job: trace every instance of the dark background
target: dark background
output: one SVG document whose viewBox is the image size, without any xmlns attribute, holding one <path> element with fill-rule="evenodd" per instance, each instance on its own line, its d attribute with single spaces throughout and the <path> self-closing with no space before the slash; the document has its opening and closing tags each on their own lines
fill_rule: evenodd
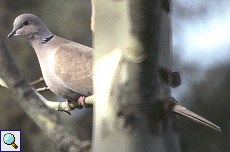
<svg viewBox="0 0 230 152">
<path fill-rule="evenodd" d="M 229 20 L 230 16 L 226 7 L 230 3 L 226 0 L 217 1 L 213 0 L 208 1 L 202 0 L 198 2 L 195 0 L 188 1 L 180 0 L 173 0 L 172 25 L 174 60 L 173 69 L 178 70 L 182 76 L 182 85 L 173 90 L 173 95 L 178 99 L 181 104 L 219 125 L 223 129 L 221 133 L 212 130 L 178 116 L 178 130 L 181 135 L 182 151 L 185 152 L 217 152 L 226 152 L 230 151 L 229 125 L 230 107 L 229 101 L 230 93 L 230 63 L 227 57 L 230 53 L 230 48 L 227 40 L 221 41 L 216 35 L 216 42 L 209 39 L 205 40 L 205 37 L 199 41 L 202 44 L 196 45 L 197 35 L 205 31 L 215 38 L 212 28 L 207 28 L 214 24 L 211 19 L 215 19 L 216 29 L 223 29 L 222 23 Z M 92 34 L 90 30 L 90 21 L 91 9 L 90 0 L 67 0 L 63 1 L 55 0 L 0 0 L 0 34 L 4 39 L 10 51 L 16 59 L 18 65 L 29 81 L 35 80 L 41 76 L 40 68 L 34 51 L 25 40 L 15 37 L 9 40 L 6 39 L 7 35 L 12 29 L 14 18 L 23 13 L 31 13 L 39 16 L 53 33 L 60 36 L 88 46 L 92 46 Z M 38 152 L 45 151 L 50 152 L 55 151 L 52 141 L 37 127 L 13 100 L 18 100 L 6 88 L 0 88 L 0 129 L 5 130 L 22 129 L 22 143 L 23 151 Z M 62 121 L 78 135 L 82 139 L 91 139 L 91 110 L 75 110 L 71 116 L 64 113 L 58 112 Z M 47 92 L 44 94 L 48 99 L 59 100 L 52 93 Z M 199 47 L 210 41 L 208 44 L 209 48 Z M 227 30 L 224 36 L 230 39 L 230 35 Z M 220 45 L 211 46 L 219 40 Z"/>
</svg>

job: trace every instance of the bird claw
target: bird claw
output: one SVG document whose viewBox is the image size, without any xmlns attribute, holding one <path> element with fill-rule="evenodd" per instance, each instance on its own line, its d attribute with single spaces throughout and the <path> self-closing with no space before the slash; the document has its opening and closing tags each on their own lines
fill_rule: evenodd
<svg viewBox="0 0 230 152">
<path fill-rule="evenodd" d="M 86 103 L 85 102 L 85 98 L 87 97 L 83 96 L 80 96 L 78 100 L 79 105 L 83 107 L 81 108 L 86 107 L 87 108 L 88 107 Z"/>
<path fill-rule="evenodd" d="M 74 101 L 66 100 L 67 104 L 66 108 L 63 110 L 65 112 L 70 115 L 71 115 L 70 111 L 76 109 L 74 108 L 82 109 L 83 107 L 87 107 L 86 103 L 85 102 L 85 98 L 87 97 L 83 96 L 79 96 L 81 97 L 76 101 L 78 102 Z"/>
<path fill-rule="evenodd" d="M 66 109 L 63 111 L 70 115 L 72 114 Z"/>
<path fill-rule="evenodd" d="M 67 111 L 74 110 L 75 108 L 82 109 L 84 106 L 84 101 L 85 97 L 81 96 L 76 103 L 76 101 L 74 101 L 66 100 L 67 104 L 67 108 L 64 110 Z"/>
<path fill-rule="evenodd" d="M 71 107 L 69 105 L 69 103 L 66 99 L 67 105 L 65 109 L 61 108 L 61 104 L 62 102 L 59 103 L 57 109 L 55 110 L 60 111 L 61 111 L 65 112 L 70 115 L 72 114 L 70 113 Z"/>
</svg>

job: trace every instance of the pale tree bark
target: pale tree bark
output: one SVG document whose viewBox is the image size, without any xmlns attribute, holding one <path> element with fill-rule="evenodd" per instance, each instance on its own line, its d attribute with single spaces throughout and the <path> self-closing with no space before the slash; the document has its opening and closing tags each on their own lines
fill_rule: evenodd
<svg viewBox="0 0 230 152">
<path fill-rule="evenodd" d="M 168 0 L 94 0 L 95 9 L 94 36 L 95 57 L 94 68 L 94 87 L 96 101 L 94 107 L 93 150 L 95 152 L 151 152 L 157 151 L 164 152 L 176 152 L 180 151 L 177 134 L 173 126 L 174 122 L 174 116 L 164 111 L 165 99 L 170 96 L 170 88 L 159 75 L 158 69 L 162 67 L 166 71 L 170 72 L 171 59 L 170 48 L 170 29 L 169 6 Z"/>
</svg>

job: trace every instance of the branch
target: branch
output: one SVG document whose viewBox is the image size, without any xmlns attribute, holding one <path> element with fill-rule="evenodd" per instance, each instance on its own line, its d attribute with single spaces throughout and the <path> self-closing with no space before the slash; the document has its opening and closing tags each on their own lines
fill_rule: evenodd
<svg viewBox="0 0 230 152">
<path fill-rule="evenodd" d="M 35 91 L 36 94 L 45 105 L 50 109 L 58 111 L 63 111 L 69 114 L 71 113 L 69 112 L 77 108 L 80 109 L 82 108 L 82 105 L 77 102 L 66 102 L 68 101 L 62 102 L 58 102 L 50 101 L 44 98 L 42 95 Z M 86 107 L 92 107 L 93 105 L 94 100 L 94 96 L 93 95 L 85 98 Z"/>
<path fill-rule="evenodd" d="M 95 9 L 94 0 L 91 0 L 91 6 L 92 10 L 90 11 L 92 11 L 91 20 L 91 31 L 94 32 L 95 20 Z"/>
<path fill-rule="evenodd" d="M 30 81 L 30 85 L 34 85 L 38 83 L 44 82 L 44 81 L 43 77 L 40 77 L 40 78 L 31 82 Z"/>
<path fill-rule="evenodd" d="M 44 88 L 40 88 L 36 89 L 36 92 L 40 92 L 38 93 L 43 92 L 49 90 L 51 90 L 47 87 L 42 87 Z"/>
<path fill-rule="evenodd" d="M 82 108 L 82 105 L 78 102 L 66 102 L 68 101 L 62 102 L 50 101 L 46 99 L 39 93 L 41 92 L 49 90 L 49 88 L 48 87 L 44 87 L 42 88 L 34 89 L 35 94 L 39 97 L 39 98 L 49 109 L 59 111 L 63 111 L 71 115 L 70 111 L 71 111 L 77 108 L 80 109 Z M 94 99 L 94 95 L 92 95 L 85 98 L 85 107 L 90 108 L 88 107 L 93 107 Z M 3 79 L 0 78 L 0 87 L 3 87 L 8 88 L 8 87 Z M 36 79 L 34 82 L 38 83 Z"/>
<path fill-rule="evenodd" d="M 0 87 L 3 87 L 8 88 L 8 87 L 4 80 L 0 78 Z"/>
<path fill-rule="evenodd" d="M 90 147 L 90 142 L 86 141 L 82 142 L 75 136 L 73 134 L 69 129 L 63 126 L 58 117 L 57 114 L 52 111 L 45 106 L 44 105 L 25 79 L 21 72 L 18 69 L 14 60 L 8 51 L 6 46 L 0 36 L 0 71 L 0 76 L 8 87 L 13 91 L 18 98 L 17 102 L 18 102 L 20 106 L 41 129 L 45 131 L 50 138 L 56 145 L 57 150 L 63 152 L 89 151 Z M 5 83 L 0 83 L 3 84 Z"/>
</svg>

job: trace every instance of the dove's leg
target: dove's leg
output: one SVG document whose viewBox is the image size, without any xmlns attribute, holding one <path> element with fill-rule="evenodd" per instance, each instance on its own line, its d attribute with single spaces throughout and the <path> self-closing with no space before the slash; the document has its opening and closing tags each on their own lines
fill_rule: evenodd
<svg viewBox="0 0 230 152">
<path fill-rule="evenodd" d="M 85 102 L 85 98 L 87 97 L 84 96 L 80 96 L 78 100 L 78 103 L 84 107 L 87 107 Z"/>
<path fill-rule="evenodd" d="M 76 108 L 81 109 L 85 106 L 81 105 L 83 104 L 79 101 L 80 97 L 77 101 L 76 103 L 76 101 L 66 100 L 66 103 L 67 101 L 68 107 L 64 110 L 67 111 L 74 110 Z"/>
<path fill-rule="evenodd" d="M 76 100 L 75 101 L 67 100 L 65 101 L 68 103 L 68 107 L 64 110 L 67 112 L 76 108 L 77 107 L 78 109 L 82 109 L 84 107 L 88 108 L 86 107 L 88 107 L 86 103 L 85 102 L 85 98 L 87 97 L 83 96 L 81 96 Z M 75 105 L 77 104 L 78 106 Z"/>
</svg>

